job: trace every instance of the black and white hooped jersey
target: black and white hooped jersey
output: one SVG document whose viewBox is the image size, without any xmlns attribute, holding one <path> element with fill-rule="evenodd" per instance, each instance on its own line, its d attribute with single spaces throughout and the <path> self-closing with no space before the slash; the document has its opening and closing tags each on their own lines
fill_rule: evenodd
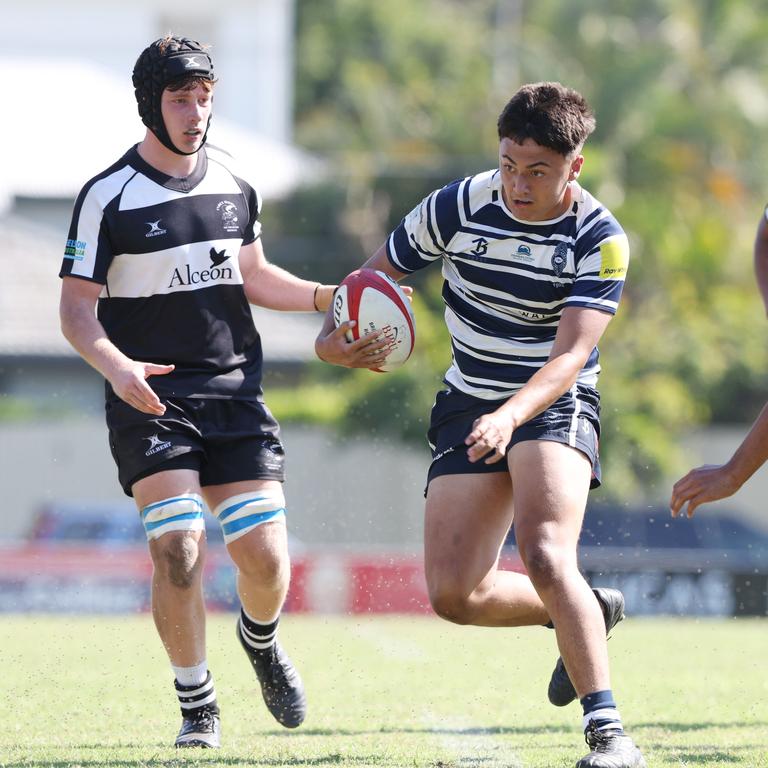
<svg viewBox="0 0 768 768">
<path fill-rule="evenodd" d="M 627 237 L 611 213 L 586 191 L 573 182 L 573 203 L 563 215 L 550 221 L 528 222 L 515 218 L 502 201 L 500 171 L 493 170 L 454 182 L 428 196 L 404 218 L 387 240 L 387 255 L 394 268 L 409 274 L 441 258 L 446 321 L 452 342 L 452 363 L 444 378 L 448 386 L 483 399 L 506 399 L 515 393 L 547 362 L 563 310 L 567 307 L 587 307 L 614 314 L 617 309 L 628 264 L 629 252 Z M 596 347 L 578 376 L 577 382 L 594 387 L 600 369 Z"/>
<path fill-rule="evenodd" d="M 152 377 L 149 383 L 159 396 L 249 398 L 261 395 L 262 349 L 246 297 L 238 258 L 241 245 L 253 243 L 260 234 L 260 198 L 254 189 L 231 171 L 232 157 L 208 144 L 200 150 L 197 166 L 189 177 L 171 178 L 145 163 L 134 146 L 118 162 L 88 182 L 81 191 L 76 202 L 60 275 L 80 278 L 104 285 L 98 301 L 98 317 L 111 341 L 131 359 L 176 366 L 171 374 Z"/>
</svg>

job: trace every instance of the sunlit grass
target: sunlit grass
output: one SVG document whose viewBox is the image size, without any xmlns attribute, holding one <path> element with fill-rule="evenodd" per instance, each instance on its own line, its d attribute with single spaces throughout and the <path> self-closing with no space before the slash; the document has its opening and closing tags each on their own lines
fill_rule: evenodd
<svg viewBox="0 0 768 768">
<path fill-rule="evenodd" d="M 266 712 L 245 659 L 234 638 L 234 616 L 217 614 L 209 620 L 208 647 L 222 711 L 223 749 L 177 753 L 171 746 L 179 721 L 171 674 L 149 616 L 115 617 L 4 616 L 0 622 L 1 700 L 6 719 L 0 734 L 0 766 L 139 768 L 145 766 L 319 766 L 473 768 L 567 768 L 585 753 L 578 704 L 557 710 L 547 703 L 545 690 L 556 653 L 552 633 L 546 629 L 500 630 L 458 627 L 427 617 L 284 617 L 280 636 L 304 675 L 311 707 L 306 723 L 296 731 L 281 730 Z M 768 623 L 764 620 L 627 620 L 610 641 L 615 692 L 624 720 L 647 757 L 649 767 L 694 766 L 743 766 L 768 768 Z"/>
</svg>

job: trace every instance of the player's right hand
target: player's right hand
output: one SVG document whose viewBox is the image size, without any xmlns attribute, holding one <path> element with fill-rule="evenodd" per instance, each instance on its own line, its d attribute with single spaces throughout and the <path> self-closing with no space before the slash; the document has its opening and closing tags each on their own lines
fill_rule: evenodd
<svg viewBox="0 0 768 768">
<path fill-rule="evenodd" d="M 369 334 L 355 341 L 348 341 L 346 334 L 351 332 L 355 325 L 355 321 L 346 321 L 326 335 L 319 335 L 315 342 L 315 350 L 318 357 L 322 360 L 331 364 L 352 368 L 375 368 L 385 363 L 389 350 L 389 344 L 383 334 Z"/>
<path fill-rule="evenodd" d="M 670 504 L 671 516 L 677 517 L 687 502 L 687 517 L 692 517 L 697 507 L 704 503 L 719 500 L 730 496 L 740 488 L 740 484 L 728 470 L 727 465 L 705 465 L 692 470 L 674 484 Z"/>
<path fill-rule="evenodd" d="M 168 374 L 174 370 L 175 365 L 163 365 L 132 361 L 132 365 L 121 370 L 110 378 L 110 383 L 115 392 L 124 402 L 143 413 L 161 415 L 165 413 L 166 407 L 145 380 L 150 376 Z"/>
<path fill-rule="evenodd" d="M 474 463 L 486 456 L 484 464 L 495 463 L 505 458 L 507 446 L 509 445 L 514 429 L 513 422 L 510 414 L 499 410 L 486 414 L 473 421 L 472 430 L 464 441 L 468 447 L 467 455 L 470 462 Z"/>
</svg>

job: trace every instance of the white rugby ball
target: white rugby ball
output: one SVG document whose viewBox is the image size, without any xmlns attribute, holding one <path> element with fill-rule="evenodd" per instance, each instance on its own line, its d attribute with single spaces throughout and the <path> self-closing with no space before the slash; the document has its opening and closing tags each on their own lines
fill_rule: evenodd
<svg viewBox="0 0 768 768">
<path fill-rule="evenodd" d="M 372 333 L 383 332 L 389 344 L 389 350 L 385 363 L 371 371 L 388 372 L 401 366 L 411 354 L 415 341 L 415 323 L 409 300 L 396 282 L 383 272 L 370 269 L 359 269 L 348 275 L 339 286 L 334 294 L 333 316 L 336 327 L 348 320 L 354 320 L 357 324 L 347 335 L 348 341 L 354 341 Z"/>
</svg>

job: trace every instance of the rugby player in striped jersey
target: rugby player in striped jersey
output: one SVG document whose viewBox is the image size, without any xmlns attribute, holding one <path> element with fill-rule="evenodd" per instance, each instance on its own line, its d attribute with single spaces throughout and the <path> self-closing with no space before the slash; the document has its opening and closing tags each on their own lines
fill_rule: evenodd
<svg viewBox="0 0 768 768">
<path fill-rule="evenodd" d="M 600 484 L 599 439 L 598 342 L 617 309 L 628 265 L 628 239 L 613 215 L 577 182 L 583 165 L 582 146 L 595 127 L 593 112 L 580 94 L 557 83 L 526 84 L 515 93 L 498 118 L 499 167 L 454 182 L 427 196 L 405 218 L 364 266 L 381 270 L 398 280 L 437 261 L 442 266 L 445 319 L 451 338 L 452 361 L 433 407 L 428 435 L 433 457 L 427 480 L 425 523 L 425 569 L 431 603 L 440 616 L 455 623 L 499 627 L 553 625 L 560 653 L 549 687 L 549 699 L 560 707 L 580 698 L 586 740 L 592 752 L 577 762 L 579 768 L 636 768 L 646 763 L 624 728 L 611 689 L 605 634 L 623 618 L 624 598 L 616 589 L 590 589 L 577 567 L 577 546 L 589 489 Z M 346 323 L 334 331 L 330 312 L 315 345 L 318 356 L 328 362 L 351 367 L 368 367 L 381 356 L 380 340 L 371 336 L 369 350 L 345 343 Z M 499 569 L 499 552 L 512 524 L 526 575 Z"/>
</svg>

